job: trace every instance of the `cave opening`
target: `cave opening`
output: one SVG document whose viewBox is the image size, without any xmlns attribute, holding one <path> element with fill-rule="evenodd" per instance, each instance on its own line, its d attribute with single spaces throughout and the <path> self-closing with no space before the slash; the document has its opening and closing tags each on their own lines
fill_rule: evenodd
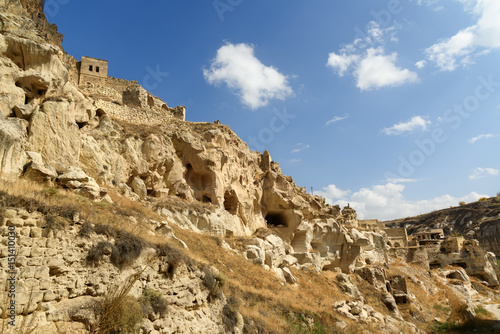
<svg viewBox="0 0 500 334">
<path fill-rule="evenodd" d="M 462 276 L 457 272 L 453 272 L 449 274 L 446 277 L 449 279 L 455 279 L 462 280 Z"/>
<path fill-rule="evenodd" d="M 234 190 L 230 190 L 232 191 L 226 191 L 224 195 L 224 206 L 225 210 L 234 215 L 237 213 L 238 203 L 238 199 L 236 194 Z"/>
<path fill-rule="evenodd" d="M 266 221 L 268 226 L 281 228 L 286 227 L 288 227 L 288 220 L 286 216 L 284 211 L 270 211 L 266 214 L 265 219 Z"/>
<path fill-rule="evenodd" d="M 441 268 L 441 266 L 439 262 L 434 262 L 429 264 L 430 269 L 437 269 Z"/>
</svg>

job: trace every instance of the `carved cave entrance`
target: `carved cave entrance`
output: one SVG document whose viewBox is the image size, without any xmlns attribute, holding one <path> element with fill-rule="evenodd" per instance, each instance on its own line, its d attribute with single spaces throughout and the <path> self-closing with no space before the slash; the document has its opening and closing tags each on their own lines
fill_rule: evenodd
<svg viewBox="0 0 500 334">
<path fill-rule="evenodd" d="M 268 226 L 273 227 L 283 228 L 284 227 L 288 227 L 289 223 L 288 222 L 288 218 L 286 214 L 286 211 L 282 210 L 280 211 L 270 211 L 266 214 L 265 219 L 267 223 Z"/>
</svg>

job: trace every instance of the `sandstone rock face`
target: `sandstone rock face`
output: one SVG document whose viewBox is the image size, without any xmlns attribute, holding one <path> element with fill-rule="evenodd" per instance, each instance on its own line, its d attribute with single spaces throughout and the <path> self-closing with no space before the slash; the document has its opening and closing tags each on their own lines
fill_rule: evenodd
<svg viewBox="0 0 500 334">
<path fill-rule="evenodd" d="M 26 161 L 25 149 L 26 143 L 26 132 L 19 126 L 15 120 L 6 120 L 0 117 L 0 173 L 2 178 L 16 178 L 22 173 L 24 165 Z"/>
<path fill-rule="evenodd" d="M 27 156 L 31 162 L 27 166 L 25 173 L 24 171 L 24 176 L 33 180 L 41 182 L 51 181 L 58 177 L 57 171 L 51 165 L 44 163 L 42 158 L 40 154 L 36 152 L 26 151 Z"/>
<path fill-rule="evenodd" d="M 145 288 L 152 289 L 160 293 L 167 300 L 169 307 L 167 314 L 152 319 L 152 326 L 168 333 L 180 332 L 185 333 L 216 332 L 224 331 L 221 325 L 220 315 L 224 304 L 224 297 L 215 301 L 209 299 L 209 292 L 203 284 L 205 271 L 181 263 L 172 278 L 164 274 L 165 261 L 161 260 L 145 267 L 155 250 L 147 248 L 142 251 L 141 255 L 130 268 L 122 271 L 110 263 L 111 249 L 101 251 L 103 256 L 98 265 L 92 266 L 85 265 L 89 249 L 105 239 L 102 235 L 93 235 L 89 238 L 78 236 L 78 229 L 72 228 L 66 231 L 53 231 L 54 233 L 42 233 L 47 217 L 36 211 L 29 213 L 21 209 L 7 208 L 0 224 L 0 233 L 3 240 L 7 240 L 10 226 L 14 226 L 22 235 L 18 240 L 19 254 L 16 259 L 20 265 L 16 289 L 16 311 L 19 316 L 25 310 L 32 314 L 40 301 L 44 309 L 41 313 L 44 318 L 37 323 L 37 330 L 43 330 L 47 333 L 57 333 L 54 322 L 66 322 L 69 328 L 86 333 L 85 326 L 95 321 L 90 302 L 99 300 L 113 284 L 120 284 L 132 274 L 143 268 L 147 268 L 132 288 L 131 295 L 138 298 Z M 3 269 L 8 257 L 7 246 L 2 244 L 0 251 L 0 259 Z M 0 270 L 0 280 L 4 281 L 7 277 L 6 271 Z M 144 333 L 155 333 L 151 330 Z"/>
<path fill-rule="evenodd" d="M 479 245 L 478 240 L 473 240 L 471 241 L 465 241 L 458 252 L 450 253 L 440 253 L 429 257 L 429 262 L 435 266 L 442 267 L 453 265 L 464 268 L 468 275 L 476 277 L 484 281 L 493 286 L 497 286 L 499 283 L 498 277 L 499 269 L 494 254 L 485 252 Z"/>
</svg>

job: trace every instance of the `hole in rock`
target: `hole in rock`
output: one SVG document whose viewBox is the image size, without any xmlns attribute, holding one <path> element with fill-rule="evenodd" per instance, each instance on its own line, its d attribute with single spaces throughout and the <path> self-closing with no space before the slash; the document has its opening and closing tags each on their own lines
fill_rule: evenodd
<svg viewBox="0 0 500 334">
<path fill-rule="evenodd" d="M 272 226 L 273 227 L 288 227 L 288 221 L 286 216 L 284 212 L 276 211 L 271 211 L 269 212 L 268 212 L 265 218 L 267 224 Z"/>
<path fill-rule="evenodd" d="M 238 199 L 234 190 L 230 190 L 232 191 L 226 191 L 224 195 L 224 206 L 225 210 L 234 215 L 235 214 L 237 213 L 238 203 Z"/>
<path fill-rule="evenodd" d="M 449 274 L 446 277 L 450 279 L 455 279 L 462 280 L 462 276 L 458 273 L 457 272 L 453 272 Z"/>
<path fill-rule="evenodd" d="M 441 268 L 441 267 L 440 263 L 436 262 L 431 263 L 429 265 L 430 269 L 437 269 Z"/>
</svg>

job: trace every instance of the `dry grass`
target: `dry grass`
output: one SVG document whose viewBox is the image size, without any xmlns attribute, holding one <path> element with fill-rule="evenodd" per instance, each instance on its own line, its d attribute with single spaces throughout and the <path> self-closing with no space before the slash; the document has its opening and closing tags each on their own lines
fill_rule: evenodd
<svg viewBox="0 0 500 334">
<path fill-rule="evenodd" d="M 114 239 L 114 244 L 97 244 L 90 255 L 89 263 L 98 263 L 102 258 L 105 247 L 111 248 L 114 263 L 119 267 L 125 266 L 135 260 L 145 246 L 155 246 L 161 261 L 168 264 L 167 276 L 173 279 L 180 264 L 185 263 L 188 268 L 202 268 L 205 272 L 204 286 L 211 291 L 211 300 L 218 299 L 223 291 L 229 298 L 223 312 L 228 328 L 235 324 L 237 311 L 245 318 L 246 333 L 335 333 L 335 323 L 340 317 L 331 305 L 338 301 L 349 299 L 337 286 L 336 273 L 332 272 L 317 273 L 291 269 L 300 286 L 281 285 L 275 274 L 223 248 L 219 239 L 179 228 L 174 224 L 170 225 L 177 236 L 189 245 L 189 257 L 181 250 L 165 243 L 164 237 L 151 235 L 152 228 L 149 219 L 160 221 L 164 219 L 156 213 L 158 208 L 164 207 L 182 210 L 207 211 L 211 210 L 210 204 L 192 203 L 175 198 L 170 198 L 148 205 L 133 201 L 111 192 L 114 203 L 109 205 L 100 205 L 63 189 L 47 188 L 28 181 L 19 181 L 14 184 L 0 183 L 0 207 L 24 207 L 29 211 L 37 210 L 53 217 L 45 230 L 62 228 L 73 223 L 73 217 L 77 212 L 86 223 L 81 226 L 81 236 L 89 236 L 93 233 L 103 234 Z M 425 310 L 424 315 L 410 305 L 403 313 L 406 319 L 414 322 L 418 318 L 428 321 L 435 317 L 444 318 L 449 315 L 442 309 L 452 308 L 450 322 L 464 314 L 460 300 L 455 300 L 449 292 L 433 294 L 414 281 L 408 280 L 408 290 L 417 297 L 418 302 Z M 383 314 L 390 313 L 381 300 L 381 294 L 362 279 L 355 278 L 355 283 L 369 304 L 377 311 Z M 396 261 L 388 273 L 393 275 L 413 273 L 427 284 L 435 284 L 426 271 Z M 119 300 L 126 305 L 127 290 L 122 288 L 110 292 L 107 300 Z M 243 250 L 249 238 L 232 238 L 226 240 L 232 247 Z M 345 333 L 356 333 L 368 327 L 347 320 L 348 326 Z M 100 308 L 101 319 L 110 310 L 107 304 Z M 215 266 L 221 275 L 214 275 L 209 266 Z M 98 325 L 93 332 L 97 332 L 108 325 Z M 381 332 L 376 328 L 370 328 L 371 333 Z M 441 291 L 446 291 L 445 287 L 440 287 Z"/>
<path fill-rule="evenodd" d="M 89 333 L 94 334 L 123 333 L 133 333 L 137 332 L 136 327 L 143 315 L 140 303 L 135 299 L 129 296 L 129 292 L 147 267 L 146 265 L 143 269 L 138 271 L 126 279 L 122 285 L 110 288 L 104 298 L 93 307 L 94 312 L 96 319 L 95 323 L 89 328 Z M 154 260 L 152 259 L 148 263 L 148 265 Z"/>
<path fill-rule="evenodd" d="M 336 301 L 350 299 L 340 291 L 336 283 L 336 272 L 326 272 L 316 273 L 291 269 L 299 284 L 299 288 L 289 285 L 281 285 L 273 272 L 266 271 L 263 267 L 255 264 L 220 247 L 215 239 L 208 238 L 204 235 L 185 230 L 172 226 L 176 235 L 183 240 L 189 240 L 190 254 L 198 261 L 212 264 L 227 277 L 227 285 L 225 293 L 239 301 L 239 311 L 245 319 L 246 331 L 253 333 L 335 333 L 335 323 L 339 316 L 332 306 Z M 231 244 L 245 243 L 245 238 L 232 238 L 227 241 Z M 307 328 L 302 331 L 294 331 L 307 325 L 302 321 L 308 318 L 312 319 Z"/>
</svg>

